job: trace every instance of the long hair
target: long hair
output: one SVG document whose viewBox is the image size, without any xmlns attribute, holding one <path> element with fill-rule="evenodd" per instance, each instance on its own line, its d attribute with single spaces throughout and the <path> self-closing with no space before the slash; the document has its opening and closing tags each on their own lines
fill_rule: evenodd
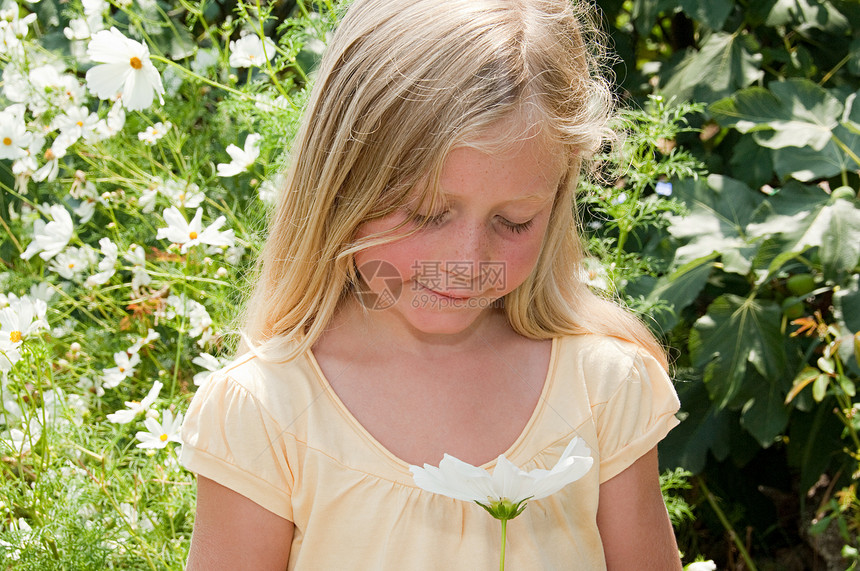
<svg viewBox="0 0 860 571">
<path fill-rule="evenodd" d="M 566 334 L 599 333 L 634 341 L 666 364 L 665 353 L 644 325 L 627 310 L 592 293 L 581 279 L 584 253 L 574 207 L 574 193 L 583 165 L 613 135 L 607 125 L 614 112 L 613 96 L 603 68 L 603 39 L 592 20 L 593 8 L 586 0 L 356 0 L 349 8 L 324 55 L 293 149 L 291 164 L 270 221 L 269 236 L 258 262 L 256 282 L 241 319 L 244 347 L 289 341 L 288 359 L 312 346 L 358 278 L 353 257 L 358 250 L 394 239 L 391 235 L 355 239 L 360 224 L 396 211 L 417 191 L 431 207 L 439 198 L 437 181 L 447 154 L 457 146 L 488 146 L 484 134 L 500 125 L 517 125 L 489 144 L 503 148 L 537 132 L 564 148 L 568 167 L 557 194 L 541 254 L 531 275 L 503 300 L 510 325 L 521 335 L 538 339 Z"/>
</svg>

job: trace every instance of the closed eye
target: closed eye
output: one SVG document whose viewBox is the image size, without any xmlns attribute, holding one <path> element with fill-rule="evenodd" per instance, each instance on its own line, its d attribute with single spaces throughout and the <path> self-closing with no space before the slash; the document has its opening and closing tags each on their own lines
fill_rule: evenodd
<svg viewBox="0 0 860 571">
<path fill-rule="evenodd" d="M 421 226 L 438 226 L 443 222 L 449 211 L 446 210 L 439 213 L 425 215 L 414 212 L 410 215 L 414 222 Z"/>
<path fill-rule="evenodd" d="M 518 234 L 525 232 L 533 225 L 534 219 L 532 219 L 522 223 L 515 223 L 508 220 L 504 218 L 499 218 L 500 222 L 503 227 L 512 232 Z"/>
</svg>

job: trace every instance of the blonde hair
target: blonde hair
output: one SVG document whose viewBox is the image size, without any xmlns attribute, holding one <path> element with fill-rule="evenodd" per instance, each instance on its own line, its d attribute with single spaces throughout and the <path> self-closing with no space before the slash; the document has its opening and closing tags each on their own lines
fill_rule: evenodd
<svg viewBox="0 0 860 571">
<path fill-rule="evenodd" d="M 393 239 L 378 235 L 356 240 L 356 231 L 362 223 L 398 210 L 416 190 L 432 205 L 437 199 L 437 179 L 448 152 L 459 145 L 486 145 L 481 136 L 499 125 L 511 125 L 497 144 L 505 147 L 537 132 L 567 150 L 569 168 L 558 191 L 541 254 L 531 275 L 503 300 L 510 325 L 522 336 L 539 339 L 568 334 L 599 333 L 630 340 L 667 363 L 661 347 L 640 320 L 614 303 L 596 295 L 580 280 L 584 255 L 574 208 L 574 192 L 583 163 L 613 134 L 607 126 L 614 109 L 610 86 L 601 69 L 603 41 L 589 17 L 594 10 L 586 1 L 552 0 L 355 0 L 327 47 L 293 150 L 293 159 L 270 222 L 270 233 L 259 260 L 257 280 L 242 317 L 244 343 L 251 347 L 271 341 L 291 341 L 288 359 L 308 349 L 317 340 L 358 277 L 353 257 L 358 250 Z"/>
</svg>

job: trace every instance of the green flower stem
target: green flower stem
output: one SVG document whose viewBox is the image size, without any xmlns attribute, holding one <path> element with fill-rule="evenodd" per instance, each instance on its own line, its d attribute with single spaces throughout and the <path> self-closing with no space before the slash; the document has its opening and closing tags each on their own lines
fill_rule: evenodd
<svg viewBox="0 0 860 571">
<path fill-rule="evenodd" d="M 719 506 L 716 499 L 707 486 L 703 478 L 698 476 L 697 480 L 701 488 L 704 493 L 709 504 L 728 533 L 742 557 L 749 571 L 757 571 L 757 568 L 751 557 L 723 511 Z"/>
<path fill-rule="evenodd" d="M 506 536 L 506 526 L 507 520 L 502 518 L 501 523 L 501 542 L 500 565 L 500 571 L 504 571 L 505 565 Z"/>
<path fill-rule="evenodd" d="M 153 54 L 149 54 L 151 59 L 165 63 L 174 67 L 189 76 L 204 82 L 216 88 L 224 90 L 244 99 L 252 100 L 255 99 L 251 95 L 226 85 L 207 78 L 165 57 Z"/>
</svg>

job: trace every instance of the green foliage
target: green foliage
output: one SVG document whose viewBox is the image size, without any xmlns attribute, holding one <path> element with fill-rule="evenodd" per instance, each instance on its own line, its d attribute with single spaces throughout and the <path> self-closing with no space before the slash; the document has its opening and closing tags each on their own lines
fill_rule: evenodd
<svg viewBox="0 0 860 571">
<path fill-rule="evenodd" d="M 699 136 L 679 132 L 674 143 L 705 166 L 711 175 L 670 177 L 680 213 L 663 213 L 663 224 L 649 221 L 649 240 L 623 244 L 625 257 L 647 261 L 651 272 L 617 285 L 623 293 L 651 304 L 663 299 L 662 310 L 653 316 L 654 329 L 672 345 L 684 420 L 661 447 L 661 457 L 666 466 L 680 465 L 707 478 L 709 471 L 748 464 L 765 451 L 777 449 L 791 466 L 800 500 L 821 476 L 840 477 L 844 486 L 858 470 L 858 452 L 850 423 L 857 408 L 855 387 L 860 380 L 860 366 L 852 348 L 860 327 L 860 203 L 857 199 L 860 175 L 860 32 L 850 23 L 860 21 L 860 3 L 835 0 L 693 0 L 675 3 L 659 0 L 602 1 L 624 62 L 618 72 L 634 103 L 655 97 L 708 104 L 686 120 Z M 795 335 L 810 319 L 831 337 Z M 855 527 L 842 535 L 849 551 L 858 545 Z M 844 503 L 830 515 L 847 513 Z"/>
<path fill-rule="evenodd" d="M 261 243 L 259 232 L 292 139 L 321 46 L 338 16 L 333 2 L 233 3 L 114 2 L 103 4 L 59 3 L 13 3 L 0 19 L 0 61 L 3 68 L 0 120 L 4 139 L 0 159 L 0 471 L 0 560 L 4 569 L 182 569 L 187 556 L 194 512 L 195 478 L 177 462 L 178 425 L 197 384 L 224 362 L 245 279 Z M 142 41 L 165 88 L 164 101 L 142 109 L 99 98 L 87 86 L 86 72 L 100 63 L 84 57 L 90 34 L 114 26 L 130 41 Z M 251 66 L 231 61 L 237 40 L 264 36 L 273 40 L 274 50 Z M 58 241 L 57 251 L 25 251 L 41 241 Z M 229 174 L 223 169 L 244 146 L 248 152 Z M 258 154 L 246 147 L 259 134 Z"/>
</svg>

